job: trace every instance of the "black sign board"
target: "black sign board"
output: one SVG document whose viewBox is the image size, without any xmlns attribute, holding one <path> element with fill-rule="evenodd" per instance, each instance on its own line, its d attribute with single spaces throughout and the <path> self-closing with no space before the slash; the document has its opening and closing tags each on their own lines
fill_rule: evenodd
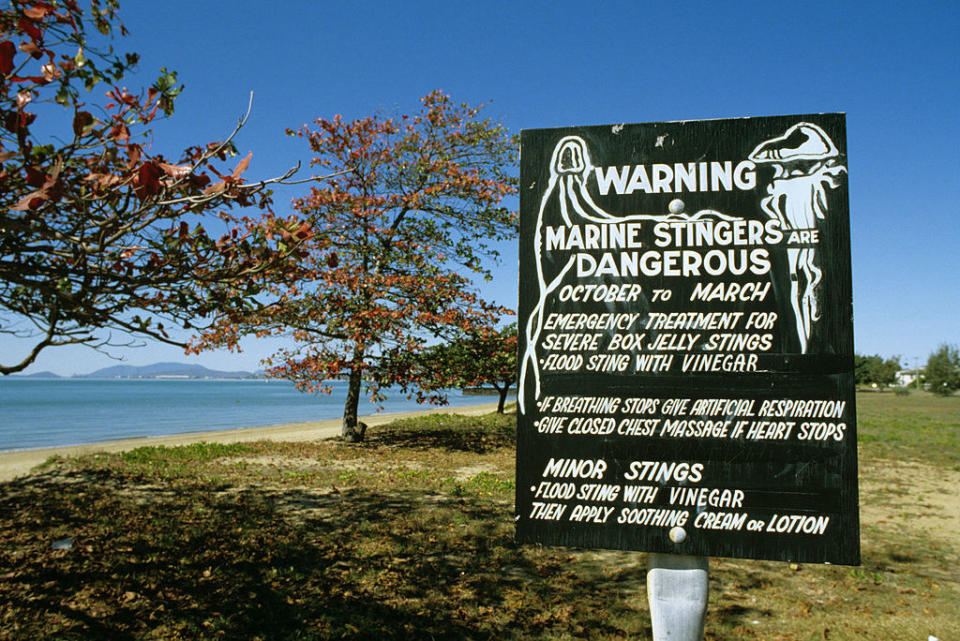
<svg viewBox="0 0 960 641">
<path fill-rule="evenodd" d="M 859 539 L 849 226 L 845 124 L 843 114 L 810 115 L 530 130 L 521 133 L 520 372 L 516 501 L 517 537 L 524 542 L 713 556 L 859 564 Z"/>
</svg>

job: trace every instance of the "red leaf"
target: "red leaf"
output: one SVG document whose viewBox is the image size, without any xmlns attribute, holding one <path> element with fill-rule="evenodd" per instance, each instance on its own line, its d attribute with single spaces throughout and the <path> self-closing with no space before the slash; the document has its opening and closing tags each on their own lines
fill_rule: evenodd
<svg viewBox="0 0 960 641">
<path fill-rule="evenodd" d="M 126 145 L 126 147 L 129 160 L 127 164 L 128 169 L 132 169 L 134 167 L 140 162 L 141 155 L 141 146 L 133 144 Z"/>
<path fill-rule="evenodd" d="M 80 137 L 88 133 L 95 123 L 94 117 L 89 112 L 81 111 L 76 113 L 73 122 L 73 130 L 76 136 Z"/>
<path fill-rule="evenodd" d="M 250 160 L 252 156 L 252 151 L 248 152 L 247 156 L 238 163 L 232 174 L 233 179 L 238 179 L 247 169 L 249 165 Z"/>
<path fill-rule="evenodd" d="M 28 194 L 19 200 L 17 204 L 10 208 L 13 211 L 25 211 L 29 209 L 34 209 L 40 206 L 43 202 L 47 200 L 47 196 L 44 190 L 38 190 Z"/>
<path fill-rule="evenodd" d="M 39 5 L 29 9 L 24 10 L 24 15 L 29 18 L 35 20 L 40 20 L 44 18 L 50 11 L 49 7 L 41 5 Z"/>
<path fill-rule="evenodd" d="M 42 39 L 42 33 L 39 28 L 28 19 L 24 17 L 19 19 L 18 23 L 18 27 L 24 32 L 36 43 Z"/>
<path fill-rule="evenodd" d="M 16 53 L 16 49 L 12 42 L 8 41 L 0 42 L 0 73 L 5 75 L 10 73 L 14 68 L 14 58 Z"/>
<path fill-rule="evenodd" d="M 25 167 L 26 176 L 25 180 L 31 187 L 39 188 L 43 186 L 46 181 L 47 177 L 46 173 L 35 167 Z"/>
<path fill-rule="evenodd" d="M 19 45 L 19 49 L 33 57 L 35 59 L 39 59 L 42 55 L 43 49 L 35 44 L 31 42 L 24 41 Z"/>
<path fill-rule="evenodd" d="M 172 165 L 165 163 L 159 163 L 159 166 L 167 176 L 174 178 L 179 178 L 189 174 L 191 170 L 191 167 L 187 165 L 181 166 Z"/>
<path fill-rule="evenodd" d="M 119 142 L 126 142 L 129 138 L 129 128 L 124 124 L 120 123 L 113 126 L 110 131 L 110 137 Z"/>
<path fill-rule="evenodd" d="M 308 222 L 304 222 L 297 229 L 294 234 L 298 239 L 302 240 L 310 236 L 311 232 L 311 227 Z"/>
<path fill-rule="evenodd" d="M 212 184 L 203 190 L 203 195 L 208 195 L 210 194 L 224 191 L 226 188 L 226 183 L 223 181 L 219 181 Z"/>
<path fill-rule="evenodd" d="M 140 166 L 138 170 L 138 176 L 136 193 L 142 199 L 157 194 L 160 189 L 159 179 L 164 173 L 157 164 L 153 162 L 147 162 Z"/>
<path fill-rule="evenodd" d="M 119 176 L 111 174 L 96 173 L 92 172 L 82 179 L 87 182 L 96 182 L 99 188 L 105 188 L 113 186 L 120 183 L 123 179 Z"/>
<path fill-rule="evenodd" d="M 5 114 L 3 122 L 5 128 L 12 133 L 17 133 L 23 128 L 30 125 L 36 119 L 36 114 L 25 112 L 20 112 L 10 111 Z"/>
</svg>

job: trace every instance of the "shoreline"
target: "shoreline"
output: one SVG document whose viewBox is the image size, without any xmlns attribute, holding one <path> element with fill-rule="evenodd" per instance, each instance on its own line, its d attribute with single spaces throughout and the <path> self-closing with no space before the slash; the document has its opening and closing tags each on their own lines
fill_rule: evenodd
<svg viewBox="0 0 960 641">
<path fill-rule="evenodd" d="M 138 437 L 105 441 L 79 445 L 48 447 L 0 452 L 0 483 L 8 482 L 30 473 L 32 469 L 53 456 L 70 457 L 80 456 L 97 452 L 121 452 L 141 447 L 156 446 L 175 446 L 203 442 L 233 443 L 263 440 L 288 441 L 305 441 L 331 438 L 340 435 L 342 418 L 221 430 L 193 431 L 154 437 Z M 485 414 L 496 411 L 497 402 L 480 404 L 360 416 L 361 420 L 371 427 L 388 423 L 400 419 L 429 414 L 459 414 L 469 416 Z"/>
</svg>

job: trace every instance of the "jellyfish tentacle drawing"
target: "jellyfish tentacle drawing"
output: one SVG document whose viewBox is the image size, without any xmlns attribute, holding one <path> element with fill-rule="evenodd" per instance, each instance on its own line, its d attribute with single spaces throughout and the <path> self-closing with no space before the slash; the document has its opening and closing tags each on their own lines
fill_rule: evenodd
<svg viewBox="0 0 960 641">
<path fill-rule="evenodd" d="M 839 176 L 847 170 L 838 161 L 840 154 L 830 137 L 818 125 L 802 122 L 791 127 L 782 135 L 762 142 L 749 154 L 749 159 L 759 165 L 770 165 L 775 173 L 761 202 L 762 209 L 769 216 L 779 221 L 784 231 L 815 231 L 819 220 L 825 220 L 828 212 L 827 190 L 839 187 Z M 815 246 L 787 248 L 787 254 L 790 273 L 791 306 L 795 316 L 797 333 L 802 353 L 806 353 L 812 334 L 813 326 L 820 318 L 817 288 L 822 279 L 822 271 L 818 265 Z"/>
<path fill-rule="evenodd" d="M 575 258 L 571 256 L 550 274 L 546 273 L 542 254 L 544 217 L 556 194 L 560 216 L 565 226 L 570 227 L 577 221 L 598 223 L 621 222 L 661 218 L 655 215 L 635 215 L 620 217 L 612 215 L 596 205 L 588 193 L 587 183 L 594 168 L 591 162 L 586 142 L 578 136 L 568 136 L 561 139 L 554 148 L 550 163 L 550 178 L 540 203 L 534 237 L 534 253 L 537 272 L 539 294 L 538 299 L 528 318 L 525 330 L 526 344 L 521 364 L 518 404 L 522 414 L 525 410 L 524 386 L 527 376 L 533 377 L 535 399 L 540 397 L 540 373 L 537 355 L 537 347 L 543 324 L 543 314 L 548 296 L 558 287 L 575 263 Z"/>
<path fill-rule="evenodd" d="M 528 319 L 525 330 L 526 344 L 521 364 L 518 404 L 522 414 L 525 410 L 524 383 L 529 371 L 533 374 L 535 389 L 535 399 L 540 397 L 540 382 L 536 348 L 536 344 L 542 330 L 544 305 L 547 295 L 554 291 L 575 262 L 571 256 L 557 274 L 553 274 L 548 284 L 542 258 L 542 242 L 544 213 L 554 191 L 560 183 L 559 191 L 563 192 L 563 184 L 561 178 L 564 168 L 574 170 L 577 165 L 586 163 L 580 154 L 579 164 L 576 158 L 578 150 L 575 145 L 565 145 L 565 139 L 560 141 L 554 150 L 550 166 L 550 176 L 547 187 L 541 199 L 534 237 L 534 253 L 538 282 L 539 298 Z M 567 226 L 571 225 L 562 192 L 561 195 L 561 216 Z"/>
</svg>

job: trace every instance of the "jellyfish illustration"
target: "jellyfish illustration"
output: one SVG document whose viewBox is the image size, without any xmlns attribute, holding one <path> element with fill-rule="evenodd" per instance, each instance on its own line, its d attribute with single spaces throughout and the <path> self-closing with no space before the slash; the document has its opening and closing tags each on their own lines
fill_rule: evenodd
<svg viewBox="0 0 960 641">
<path fill-rule="evenodd" d="M 569 136 L 559 141 L 554 149 L 550 163 L 550 178 L 540 204 L 534 239 L 534 251 L 538 282 L 539 298 L 528 319 L 526 329 L 526 348 L 521 362 L 519 404 L 521 413 L 525 411 L 524 384 L 528 374 L 532 374 L 535 384 L 535 398 L 540 397 L 540 383 L 536 347 L 542 329 L 544 308 L 547 296 L 556 289 L 573 266 L 575 259 L 571 256 L 559 269 L 546 271 L 542 255 L 542 239 L 545 209 L 555 191 L 559 193 L 560 213 L 566 226 L 571 226 L 570 210 L 577 208 L 569 203 L 566 195 L 568 191 L 578 192 L 577 185 L 583 185 L 591 168 L 590 158 L 584 140 L 575 136 Z"/>
<path fill-rule="evenodd" d="M 840 154 L 829 136 L 818 125 L 802 122 L 791 127 L 781 136 L 762 142 L 749 154 L 749 159 L 759 165 L 770 165 L 774 171 L 772 181 L 767 187 L 767 195 L 761 202 L 762 209 L 772 218 L 778 220 L 785 231 L 811 231 L 817 229 L 818 220 L 824 220 L 828 211 L 827 190 L 839 187 L 838 176 L 847 169 L 836 161 Z M 787 249 L 791 286 L 791 304 L 795 315 L 797 331 L 802 353 L 806 353 L 814 323 L 820 318 L 816 289 L 823 275 L 817 264 L 815 248 L 811 247 L 791 247 Z"/>
<path fill-rule="evenodd" d="M 557 142 L 551 155 L 549 180 L 541 198 L 534 236 L 533 250 L 536 264 L 539 297 L 527 320 L 525 331 L 526 347 L 521 359 L 518 403 L 520 412 L 525 413 L 525 391 L 528 377 L 533 379 L 534 397 L 539 399 L 541 392 L 540 373 L 537 352 L 537 344 L 543 328 L 544 314 L 548 298 L 558 287 L 575 265 L 575 257 L 571 256 L 558 260 L 543 255 L 543 226 L 548 211 L 556 207 L 565 227 L 586 223 L 602 224 L 637 221 L 674 219 L 693 221 L 708 217 L 730 220 L 735 218 L 711 209 L 703 209 L 691 215 L 682 212 L 682 206 L 668 214 L 636 214 L 617 216 L 609 213 L 596 204 L 587 188 L 594 169 L 586 142 L 578 136 L 566 136 Z"/>
<path fill-rule="evenodd" d="M 518 402 L 521 413 L 525 412 L 524 385 L 528 375 L 534 379 L 534 398 L 540 397 L 540 377 L 536 346 L 543 327 L 543 313 L 548 297 L 561 283 L 563 279 L 574 266 L 575 258 L 571 256 L 561 264 L 545 264 L 542 253 L 542 240 L 545 211 L 555 201 L 564 224 L 569 227 L 578 222 L 604 223 L 653 218 L 640 215 L 621 217 L 613 216 L 596 205 L 586 187 L 593 168 L 586 142 L 578 136 L 568 136 L 561 139 L 554 148 L 550 162 L 550 177 L 540 203 L 534 238 L 534 251 L 539 293 L 539 298 L 528 319 L 525 330 L 526 348 L 522 358 Z"/>
</svg>

